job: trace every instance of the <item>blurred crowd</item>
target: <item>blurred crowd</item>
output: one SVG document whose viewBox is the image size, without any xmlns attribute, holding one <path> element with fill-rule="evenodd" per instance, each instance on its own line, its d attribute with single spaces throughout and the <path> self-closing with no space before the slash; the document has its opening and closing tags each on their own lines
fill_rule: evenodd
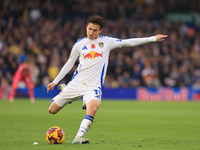
<svg viewBox="0 0 200 150">
<path fill-rule="evenodd" d="M 85 31 L 85 24 L 89 15 L 98 14 L 105 18 L 106 27 L 104 27 L 101 35 L 105 35 L 122 39 L 146 37 L 158 34 L 167 34 L 168 38 L 164 42 L 147 44 L 130 48 L 122 48 L 111 51 L 107 75 L 105 79 L 104 88 L 124 88 L 141 86 L 152 87 L 158 87 L 162 86 L 169 87 L 192 87 L 200 90 L 200 26 L 198 25 L 166 21 L 165 16 L 167 12 L 187 12 L 194 11 L 200 14 L 200 0 L 194 0 L 189 1 L 185 0 L 167 0 L 109 0 L 66 0 L 39 0 L 2 0 L 0 3 L 0 83 L 2 88 L 11 85 L 13 76 L 19 64 L 25 61 L 28 55 L 34 56 L 35 61 L 32 75 L 35 86 L 45 86 L 55 78 L 59 71 L 68 59 L 72 46 L 78 39 L 86 36 Z M 76 64 L 61 82 L 69 83 L 77 66 L 78 59 Z"/>
</svg>

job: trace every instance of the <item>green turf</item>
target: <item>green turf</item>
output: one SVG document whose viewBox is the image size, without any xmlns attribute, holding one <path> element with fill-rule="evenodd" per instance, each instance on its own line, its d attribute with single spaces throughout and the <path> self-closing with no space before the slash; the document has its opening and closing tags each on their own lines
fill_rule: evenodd
<svg viewBox="0 0 200 150">
<path fill-rule="evenodd" d="M 94 122 L 90 130 L 85 136 L 90 139 L 90 144 L 82 145 L 72 145 L 71 143 L 78 130 L 80 123 L 85 115 L 85 111 L 81 109 L 82 101 L 78 101 L 68 105 L 55 115 L 52 115 L 47 112 L 50 100 L 37 100 L 35 104 L 31 104 L 29 100 L 16 100 L 12 105 L 7 101 L 0 101 L 0 150 L 59 150 L 63 149 L 70 150 L 78 150 L 82 149 L 95 150 L 112 150 L 116 149 L 121 150 L 137 149 L 142 150 L 180 150 L 184 149 L 189 150 L 200 150 L 200 102 L 149 102 L 127 101 L 108 101 L 102 100 L 102 103 L 95 117 Z M 51 145 L 46 142 L 45 135 L 48 128 L 55 125 L 64 129 L 66 136 L 65 143 L 58 145 Z M 34 142 L 38 142 L 40 145 L 33 145 Z"/>
</svg>

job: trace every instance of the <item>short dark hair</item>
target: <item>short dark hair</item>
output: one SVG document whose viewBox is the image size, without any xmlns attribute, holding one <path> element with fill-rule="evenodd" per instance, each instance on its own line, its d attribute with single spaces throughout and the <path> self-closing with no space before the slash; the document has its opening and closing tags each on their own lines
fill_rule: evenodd
<svg viewBox="0 0 200 150">
<path fill-rule="evenodd" d="M 93 15 L 92 17 L 91 15 L 87 21 L 87 26 L 89 23 L 98 24 L 100 26 L 100 30 L 101 29 L 105 26 L 104 21 L 102 17 L 98 15 Z"/>
</svg>

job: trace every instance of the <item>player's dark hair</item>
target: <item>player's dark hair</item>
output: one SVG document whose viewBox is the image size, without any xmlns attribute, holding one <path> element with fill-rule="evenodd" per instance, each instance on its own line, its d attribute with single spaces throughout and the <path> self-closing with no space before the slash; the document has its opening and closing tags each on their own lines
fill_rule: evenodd
<svg viewBox="0 0 200 150">
<path fill-rule="evenodd" d="M 105 26 L 103 18 L 98 15 L 93 15 L 92 17 L 91 15 L 87 21 L 87 26 L 89 23 L 98 24 L 100 26 L 100 30 L 101 29 Z"/>
</svg>

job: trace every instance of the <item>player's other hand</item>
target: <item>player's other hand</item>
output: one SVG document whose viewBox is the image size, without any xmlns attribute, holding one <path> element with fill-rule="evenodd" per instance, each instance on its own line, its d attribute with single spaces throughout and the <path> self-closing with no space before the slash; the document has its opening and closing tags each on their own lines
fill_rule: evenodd
<svg viewBox="0 0 200 150">
<path fill-rule="evenodd" d="M 168 35 L 163 35 L 159 34 L 157 35 L 156 36 L 156 40 L 157 42 L 162 41 L 164 41 L 166 37 L 167 39 Z"/>
<path fill-rule="evenodd" d="M 53 90 L 55 85 L 57 85 L 52 82 L 48 84 L 47 89 L 47 93 L 49 93 L 49 90 Z"/>
</svg>

